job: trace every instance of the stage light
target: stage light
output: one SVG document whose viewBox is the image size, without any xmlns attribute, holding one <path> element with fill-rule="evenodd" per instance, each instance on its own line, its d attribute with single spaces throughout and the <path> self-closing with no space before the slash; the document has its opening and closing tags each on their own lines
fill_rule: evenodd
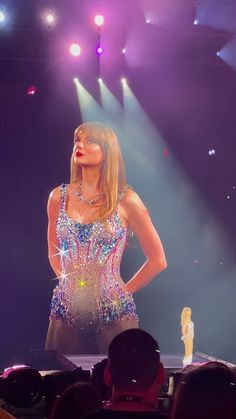
<svg viewBox="0 0 236 419">
<path fill-rule="evenodd" d="M 127 79 L 125 78 L 121 78 L 121 81 L 123 85 L 127 84 Z"/>
<path fill-rule="evenodd" d="M 79 82 L 78 78 L 75 78 L 73 79 L 74 83 L 78 83 Z"/>
<path fill-rule="evenodd" d="M 215 149 L 211 149 L 213 150 L 209 150 L 208 153 L 210 156 L 215 155 L 216 152 Z"/>
<path fill-rule="evenodd" d="M 1 9 L 0 14 L 0 23 L 4 22 L 6 18 L 5 14 Z"/>
<path fill-rule="evenodd" d="M 97 51 L 98 54 L 102 54 L 103 52 L 103 48 L 100 46 L 98 46 L 96 51 Z"/>
<path fill-rule="evenodd" d="M 194 21 L 194 25 L 198 25 L 199 23 L 198 19 L 195 19 Z"/>
<path fill-rule="evenodd" d="M 217 51 L 216 55 L 219 57 L 220 57 L 220 51 Z"/>
<path fill-rule="evenodd" d="M 55 22 L 55 18 L 53 14 L 51 13 L 50 13 L 46 16 L 46 20 L 49 25 L 50 25 Z"/>
<path fill-rule="evenodd" d="M 94 19 L 95 24 L 100 28 L 104 23 L 104 17 L 101 15 L 96 15 Z"/>
<path fill-rule="evenodd" d="M 35 94 L 36 92 L 36 86 L 33 85 L 31 86 L 27 89 L 27 94 L 31 96 Z"/>
<path fill-rule="evenodd" d="M 151 23 L 151 20 L 148 18 L 145 19 L 145 20 L 147 24 Z"/>
<path fill-rule="evenodd" d="M 71 44 L 70 49 L 70 51 L 71 55 L 75 56 L 79 56 L 81 53 L 81 47 L 78 45 L 80 44 L 75 43 Z"/>
<path fill-rule="evenodd" d="M 98 78 L 98 82 L 101 83 L 103 82 L 103 79 L 102 78 Z"/>
<path fill-rule="evenodd" d="M 123 54 L 127 53 L 126 52 L 126 48 L 123 48 L 122 51 Z"/>
</svg>

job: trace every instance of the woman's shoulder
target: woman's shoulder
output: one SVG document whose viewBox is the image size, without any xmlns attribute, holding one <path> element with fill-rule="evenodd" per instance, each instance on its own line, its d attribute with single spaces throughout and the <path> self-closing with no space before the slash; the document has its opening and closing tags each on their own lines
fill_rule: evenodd
<svg viewBox="0 0 236 419">
<path fill-rule="evenodd" d="M 130 187 L 128 187 L 124 193 L 121 201 L 121 205 L 125 208 L 129 210 L 140 208 L 141 209 L 146 209 L 144 204 L 142 200 L 136 191 Z"/>
<path fill-rule="evenodd" d="M 55 203 L 59 202 L 61 198 L 63 193 L 66 193 L 66 190 L 68 186 L 68 185 L 64 183 L 60 185 L 51 190 L 50 194 L 49 195 L 49 202 Z"/>
<path fill-rule="evenodd" d="M 140 221 L 141 217 L 142 219 L 145 214 L 145 216 L 149 215 L 148 211 L 138 193 L 133 190 L 132 188 L 128 188 L 125 193 L 123 198 L 120 203 L 120 207 L 123 214 L 124 219 L 131 225 L 132 223 Z"/>
<path fill-rule="evenodd" d="M 56 202 L 60 201 L 62 196 L 64 195 L 65 196 L 67 192 L 70 194 L 70 192 L 76 190 L 77 186 L 77 185 L 73 183 L 65 184 L 67 183 L 62 183 L 62 184 L 56 187 L 50 192 L 49 197 L 49 201 L 56 201 Z"/>
</svg>

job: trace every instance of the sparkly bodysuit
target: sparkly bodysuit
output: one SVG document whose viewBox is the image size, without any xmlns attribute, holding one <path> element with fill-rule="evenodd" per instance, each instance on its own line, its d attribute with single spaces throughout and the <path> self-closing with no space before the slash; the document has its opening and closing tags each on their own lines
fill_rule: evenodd
<svg viewBox="0 0 236 419">
<path fill-rule="evenodd" d="M 61 201 L 58 219 L 56 225 L 56 229 L 59 246 L 61 273 L 58 284 L 55 288 L 52 297 L 50 318 L 62 321 L 65 324 L 74 328 L 85 335 L 95 335 L 103 328 L 128 318 L 138 320 L 135 304 L 123 281 L 120 276 L 120 264 L 127 237 L 127 228 L 123 227 L 117 210 L 104 221 L 96 221 L 86 224 L 75 221 L 68 217 L 66 210 L 66 187 L 64 183 L 61 187 Z"/>
</svg>

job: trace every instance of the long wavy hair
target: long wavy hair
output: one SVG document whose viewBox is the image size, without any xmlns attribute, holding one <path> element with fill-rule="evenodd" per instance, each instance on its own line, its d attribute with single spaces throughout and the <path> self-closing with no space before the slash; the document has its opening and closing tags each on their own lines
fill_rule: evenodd
<svg viewBox="0 0 236 419">
<path fill-rule="evenodd" d="M 190 307 L 184 307 L 181 314 L 181 326 L 183 327 L 185 323 L 187 317 L 190 315 L 191 318 L 192 311 Z"/>
<path fill-rule="evenodd" d="M 122 155 L 116 134 L 114 132 L 111 128 L 98 122 L 86 122 L 77 127 L 74 133 L 74 136 L 83 134 L 88 136 L 94 138 L 101 148 L 103 153 L 103 160 L 101 168 L 99 183 L 99 191 L 104 197 L 104 201 L 99 207 L 99 219 L 102 220 L 104 219 L 114 212 L 117 206 L 120 194 L 124 193 L 127 189 L 128 185 L 126 180 L 125 167 Z M 79 183 L 82 179 L 82 167 L 74 162 L 73 153 L 71 159 L 71 170 L 70 183 Z"/>
</svg>

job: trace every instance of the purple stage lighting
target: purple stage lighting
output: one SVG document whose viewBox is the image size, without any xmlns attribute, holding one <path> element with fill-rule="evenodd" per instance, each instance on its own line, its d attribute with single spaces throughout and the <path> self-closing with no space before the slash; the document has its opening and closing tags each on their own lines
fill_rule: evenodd
<svg viewBox="0 0 236 419">
<path fill-rule="evenodd" d="M 51 25 L 53 22 L 54 24 L 55 19 L 54 15 L 51 13 L 49 13 L 46 17 L 46 19 L 47 23 Z"/>
<path fill-rule="evenodd" d="M 5 16 L 4 12 L 1 10 L 0 13 L 0 23 L 4 22 L 6 17 Z"/>
<path fill-rule="evenodd" d="M 80 44 L 75 43 L 71 44 L 70 49 L 70 51 L 71 55 L 75 56 L 79 56 L 81 53 L 81 47 L 78 45 Z"/>
<path fill-rule="evenodd" d="M 104 23 L 104 17 L 101 15 L 96 15 L 94 19 L 95 24 L 100 28 Z"/>
<path fill-rule="evenodd" d="M 97 51 L 98 54 L 102 54 L 103 52 L 103 48 L 100 46 L 98 46 L 96 51 Z"/>
<path fill-rule="evenodd" d="M 30 96 L 35 95 L 36 91 L 36 86 L 33 85 L 31 86 L 27 89 L 27 94 Z"/>
</svg>

